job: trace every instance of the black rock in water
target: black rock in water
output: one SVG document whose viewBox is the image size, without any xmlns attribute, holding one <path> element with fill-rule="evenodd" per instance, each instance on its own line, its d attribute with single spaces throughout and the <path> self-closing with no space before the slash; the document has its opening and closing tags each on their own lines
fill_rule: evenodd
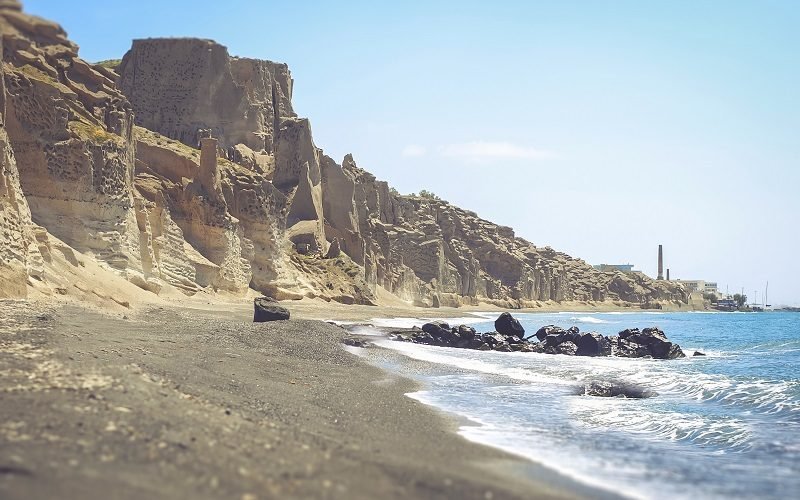
<svg viewBox="0 0 800 500">
<path fill-rule="evenodd" d="M 353 347 L 365 348 L 369 346 L 369 342 L 363 339 L 357 338 L 344 338 L 342 341 L 343 344 Z"/>
<path fill-rule="evenodd" d="M 561 343 L 556 347 L 556 351 L 558 354 L 571 355 L 575 356 L 578 350 L 578 346 L 574 342 L 570 341 L 566 341 Z"/>
<path fill-rule="evenodd" d="M 287 320 L 291 317 L 289 311 L 285 308 L 278 305 L 277 301 L 268 297 L 259 297 L 254 299 L 254 322 L 265 322 L 283 320 Z"/>
<path fill-rule="evenodd" d="M 513 318 L 510 313 L 506 312 L 501 314 L 495 322 L 495 327 L 498 333 L 505 335 L 514 336 L 521 338 L 524 337 L 525 330 L 517 319 Z"/>
<path fill-rule="evenodd" d="M 600 397 L 621 397 L 639 399 L 657 396 L 657 393 L 648 389 L 622 382 L 612 381 L 589 381 L 579 390 L 578 394 L 582 395 Z"/>
<path fill-rule="evenodd" d="M 538 340 L 542 341 L 546 340 L 547 336 L 551 334 L 556 334 L 566 332 L 561 328 L 554 325 L 548 325 L 541 328 L 537 331 L 535 335 Z"/>
<path fill-rule="evenodd" d="M 567 333 L 562 330 L 557 333 L 552 333 L 548 335 L 544 340 L 545 347 L 556 347 L 563 342 L 567 341 Z"/>
<path fill-rule="evenodd" d="M 686 357 L 679 346 L 669 341 L 663 331 L 655 327 L 640 330 L 636 328 L 623 330 L 617 335 L 606 337 L 596 332 L 581 333 L 578 327 L 573 326 L 566 330 L 554 325 L 548 325 L 541 328 L 532 336 L 524 338 L 524 328 L 508 313 L 502 313 L 495 322 L 497 331 L 480 334 L 472 327 L 461 325 L 451 327 L 446 321 L 432 321 L 423 325 L 421 329 L 391 331 L 390 338 L 394 340 L 445 347 L 480 350 L 491 350 L 503 352 L 516 352 L 558 354 L 574 356 L 611 356 L 635 358 L 676 359 Z M 540 342 L 531 341 L 535 336 Z"/>
<path fill-rule="evenodd" d="M 706 355 L 706 354 L 699 351 L 695 351 L 693 354 L 694 357 L 700 356 L 701 357 L 705 357 Z"/>
<path fill-rule="evenodd" d="M 620 338 L 622 338 L 637 344 L 649 346 L 658 343 L 668 342 L 664 333 L 660 329 L 653 327 L 655 328 L 646 328 L 640 332 L 632 334 L 628 336 L 623 336 L 624 331 L 620 333 Z"/>
<path fill-rule="evenodd" d="M 433 334 L 439 333 L 442 330 L 449 330 L 450 328 L 449 324 L 444 321 L 437 320 L 424 324 L 422 327 L 422 331 Z"/>
<path fill-rule="evenodd" d="M 631 334 L 624 338 L 625 341 L 637 344 L 646 348 L 650 356 L 657 359 L 675 359 L 685 357 L 685 355 L 677 344 L 669 342 L 664 332 L 657 328 L 644 328 L 641 332 Z M 624 332 L 620 332 L 620 337 L 622 340 Z"/>
<path fill-rule="evenodd" d="M 608 338 L 604 337 L 598 333 L 594 332 L 582 334 L 576 343 L 578 347 L 577 355 L 582 356 L 607 356 L 612 354 L 611 343 Z"/>
<path fill-rule="evenodd" d="M 458 336 L 463 340 L 471 340 L 475 338 L 476 332 L 474 328 L 464 325 L 459 325 L 457 328 Z"/>
<path fill-rule="evenodd" d="M 676 344 L 669 342 L 662 342 L 660 343 L 656 343 L 650 346 L 650 351 L 653 358 L 658 359 L 677 359 L 686 357 L 680 347 Z"/>
</svg>

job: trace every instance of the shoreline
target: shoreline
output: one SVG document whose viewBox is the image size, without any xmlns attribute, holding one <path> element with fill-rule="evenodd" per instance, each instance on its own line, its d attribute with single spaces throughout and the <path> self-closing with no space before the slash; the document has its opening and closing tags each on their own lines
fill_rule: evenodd
<svg viewBox="0 0 800 500">
<path fill-rule="evenodd" d="M 592 303 L 578 302 L 544 303 L 542 307 L 514 309 L 504 308 L 484 303 L 479 306 L 425 308 L 408 305 L 382 305 L 376 306 L 350 305 L 311 299 L 305 299 L 298 301 L 284 301 L 280 304 L 307 319 L 362 321 L 374 318 L 403 317 L 437 318 L 459 318 L 475 313 L 500 313 L 504 312 L 532 314 L 539 313 L 570 312 L 590 313 L 613 312 L 629 312 L 633 313 L 648 312 L 685 312 L 697 310 L 688 306 L 681 308 L 645 309 L 611 303 Z"/>
<path fill-rule="evenodd" d="M 389 373 L 345 351 L 340 341 L 348 332 L 336 326 L 300 318 L 281 323 L 252 324 L 252 307 L 215 304 L 205 312 L 195 307 L 144 306 L 123 319 L 76 306 L 18 301 L 3 303 L 0 336 L 0 391 L 5 402 L 0 409 L 0 444 L 2 448 L 0 492 L 4 498 L 48 497 L 77 498 L 112 492 L 116 498 L 267 498 L 280 496 L 350 498 L 578 498 L 594 496 L 591 488 L 558 480 L 556 484 L 508 471 L 543 466 L 500 450 L 469 441 L 457 433 L 459 422 L 451 415 L 405 396 L 420 389 L 418 382 Z M 311 315 L 311 311 L 297 311 L 290 305 L 295 318 Z"/>
<path fill-rule="evenodd" d="M 473 417 L 426 401 L 425 395 L 431 388 L 427 380 L 428 376 L 419 374 L 433 368 L 434 372 L 447 372 L 446 368 L 439 367 L 432 363 L 413 358 L 407 358 L 401 353 L 383 345 L 371 345 L 365 351 L 359 348 L 349 348 L 349 350 L 358 350 L 357 355 L 379 369 L 413 381 L 417 387 L 413 392 L 406 392 L 404 396 L 415 401 L 436 412 L 439 417 L 450 423 L 451 431 L 465 441 L 509 455 L 513 460 L 503 465 L 515 469 L 514 475 L 522 476 L 537 483 L 543 483 L 561 490 L 575 494 L 582 498 L 605 500 L 634 499 L 639 497 L 614 491 L 612 485 L 596 482 L 582 476 L 565 472 L 544 462 L 493 442 L 470 437 L 468 431 L 473 428 L 478 429 L 486 424 Z M 357 333 L 351 333 L 356 337 L 361 337 L 367 340 L 374 340 L 374 337 Z M 400 358 L 405 358 L 404 361 L 396 362 Z M 503 473 L 508 474 L 510 470 L 506 469 Z"/>
</svg>

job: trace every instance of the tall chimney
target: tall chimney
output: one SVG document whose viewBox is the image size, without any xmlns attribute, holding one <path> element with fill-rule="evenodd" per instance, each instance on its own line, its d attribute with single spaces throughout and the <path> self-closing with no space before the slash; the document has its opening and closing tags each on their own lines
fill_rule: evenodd
<svg viewBox="0 0 800 500">
<path fill-rule="evenodd" d="M 658 274 L 657 278 L 658 280 L 662 280 L 664 279 L 663 272 L 663 250 L 662 245 L 658 245 Z"/>
</svg>

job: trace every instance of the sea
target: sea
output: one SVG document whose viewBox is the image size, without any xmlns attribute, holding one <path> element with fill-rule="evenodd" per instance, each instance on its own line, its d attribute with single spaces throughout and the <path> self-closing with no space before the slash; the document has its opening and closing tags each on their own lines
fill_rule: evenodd
<svg viewBox="0 0 800 500">
<path fill-rule="evenodd" d="M 410 344 L 377 337 L 375 342 L 384 349 L 364 349 L 365 354 L 384 369 L 419 380 L 423 389 L 408 396 L 461 418 L 460 434 L 472 441 L 499 448 L 537 462 L 554 473 L 603 491 L 633 498 L 671 499 L 680 498 L 738 498 L 771 499 L 800 498 L 800 314 L 777 312 L 749 313 L 683 312 L 561 312 L 555 313 L 515 314 L 530 335 L 549 324 L 612 335 L 626 328 L 657 326 L 689 356 L 678 360 L 570 357 L 563 355 L 478 351 Z M 657 396 L 646 399 L 605 398 L 581 395 L 585 382 L 597 380 L 610 380 L 638 385 L 657 392 Z M 481 332 L 494 330 L 495 313 L 450 319 L 450 324 L 468 324 Z M 374 319 L 374 326 L 409 327 L 427 322 L 424 318 Z M 691 356 L 697 350 L 707 356 Z M 370 333 L 367 326 L 360 333 Z"/>
</svg>

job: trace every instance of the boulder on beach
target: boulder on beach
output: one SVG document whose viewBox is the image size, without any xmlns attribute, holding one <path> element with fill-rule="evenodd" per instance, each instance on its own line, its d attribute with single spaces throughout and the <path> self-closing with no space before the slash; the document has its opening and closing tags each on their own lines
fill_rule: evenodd
<svg viewBox="0 0 800 500">
<path fill-rule="evenodd" d="M 495 328 L 497 332 L 503 335 L 515 336 L 520 338 L 524 337 L 525 330 L 517 319 L 513 317 L 510 313 L 504 311 L 495 321 Z"/>
<path fill-rule="evenodd" d="M 254 299 L 254 322 L 266 322 L 283 320 L 287 320 L 291 317 L 289 311 L 285 308 L 280 306 L 276 300 L 269 297 L 259 297 Z"/>
</svg>

